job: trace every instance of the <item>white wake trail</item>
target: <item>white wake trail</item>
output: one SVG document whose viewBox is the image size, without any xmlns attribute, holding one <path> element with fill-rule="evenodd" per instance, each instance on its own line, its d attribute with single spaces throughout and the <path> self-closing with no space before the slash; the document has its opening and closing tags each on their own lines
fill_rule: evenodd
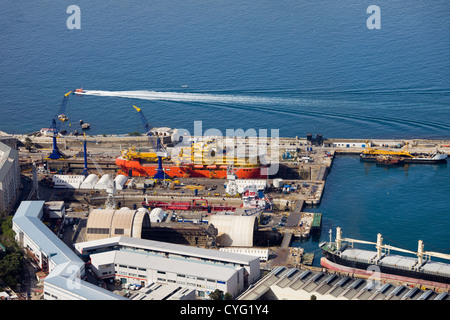
<svg viewBox="0 0 450 320">
<path fill-rule="evenodd" d="M 273 104 L 299 102 L 298 100 L 272 97 L 257 97 L 241 95 L 221 94 L 193 93 L 170 92 L 152 91 L 114 91 L 92 90 L 85 90 L 85 95 L 116 97 L 137 99 L 187 102 L 222 103 L 253 104 Z"/>
</svg>

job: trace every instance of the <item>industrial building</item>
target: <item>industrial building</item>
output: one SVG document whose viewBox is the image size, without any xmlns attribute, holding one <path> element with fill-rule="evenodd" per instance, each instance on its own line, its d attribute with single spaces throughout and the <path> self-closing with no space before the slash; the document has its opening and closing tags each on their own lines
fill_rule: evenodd
<svg viewBox="0 0 450 320">
<path fill-rule="evenodd" d="M 16 240 L 20 246 L 24 248 L 29 257 L 34 260 L 35 264 L 44 271 L 47 275 L 44 280 L 44 299 L 54 300 L 58 299 L 67 300 L 73 299 L 78 300 L 97 300 L 124 299 L 124 298 L 83 280 L 85 273 L 85 263 L 68 247 L 41 221 L 44 214 L 44 201 L 22 201 L 13 218 L 13 229 L 16 235 Z"/>
<path fill-rule="evenodd" d="M 44 299 L 106 300 L 125 298 L 84 280 L 85 276 L 85 263 L 82 258 L 90 257 L 91 269 L 100 279 L 115 278 L 124 283 L 136 284 L 146 288 L 140 294 L 139 299 L 149 299 L 172 288 L 170 296 L 173 299 L 188 299 L 193 296 L 189 289 L 195 290 L 197 296 L 204 297 L 209 293 L 217 289 L 227 292 L 235 296 L 259 278 L 259 258 L 246 255 L 221 252 L 217 250 L 204 249 L 129 237 L 118 237 L 108 238 L 76 244 L 76 249 L 80 254 L 81 258 L 61 241 L 42 221 L 45 201 L 23 201 L 13 217 L 13 229 L 16 234 L 16 240 L 38 267 L 47 275 L 44 279 Z M 172 285 L 156 291 L 155 283 Z"/>
<path fill-rule="evenodd" d="M 148 233 L 150 228 L 150 220 L 148 210 L 142 208 L 135 210 L 124 207 L 118 210 L 112 209 L 94 209 L 90 211 L 86 231 L 85 240 L 88 241 L 112 237 L 119 236 L 125 236 L 137 238 L 146 238 L 146 233 Z"/>
<path fill-rule="evenodd" d="M 95 174 L 89 174 L 81 184 L 80 187 L 80 189 L 94 189 L 95 186 L 99 179 L 99 177 Z"/>
<path fill-rule="evenodd" d="M 252 247 L 254 248 L 244 247 L 226 247 L 224 248 L 220 248 L 219 250 L 223 252 L 227 252 L 236 253 L 254 256 L 259 258 L 262 262 L 268 261 L 269 257 L 269 249 L 267 248 L 258 248 Z"/>
<path fill-rule="evenodd" d="M 91 268 L 99 279 L 108 279 L 113 278 L 121 281 L 122 284 L 128 283 L 137 284 L 144 287 L 155 282 L 168 283 L 175 283 L 184 287 L 188 287 L 195 288 L 198 296 L 202 298 L 217 289 L 235 296 L 244 289 L 244 268 L 237 269 L 211 263 L 200 262 L 188 259 L 167 258 L 161 255 L 147 254 L 116 250 L 99 253 L 90 255 L 91 264 Z"/>
<path fill-rule="evenodd" d="M 258 221 L 256 215 L 251 215 L 247 216 L 243 215 L 213 215 L 209 217 L 209 224 L 212 224 L 218 230 L 217 243 L 221 246 L 227 247 L 231 246 L 236 247 L 252 247 L 253 245 L 254 234 L 258 227 Z"/>
<path fill-rule="evenodd" d="M 65 212 L 66 214 L 64 201 L 49 201 L 44 203 L 44 213 L 48 214 L 48 217 L 51 218 L 60 219 L 65 217 Z"/>
<path fill-rule="evenodd" d="M 376 277 L 366 279 L 353 277 L 351 274 L 347 275 L 328 274 L 323 272 L 315 272 L 308 270 L 302 270 L 295 268 L 288 268 L 281 266 L 274 269 L 264 277 L 238 297 L 237 300 L 310 300 L 313 295 L 318 300 L 358 300 L 362 301 L 367 300 L 450 300 L 450 295 L 446 292 L 439 292 L 432 290 L 423 290 L 417 287 L 413 287 L 403 284 L 385 283 L 376 279 Z"/>
<path fill-rule="evenodd" d="M 336 147 L 353 148 L 365 148 L 366 146 L 370 146 L 370 143 L 365 142 L 361 142 L 349 141 L 348 142 L 344 141 L 335 141 L 332 143 L 332 147 Z"/>
<path fill-rule="evenodd" d="M 52 178 L 53 186 L 54 188 L 67 189 L 79 189 L 81 185 L 85 178 L 83 175 L 53 175 Z"/>
<path fill-rule="evenodd" d="M 15 204 L 18 196 L 20 184 L 20 175 L 19 156 L 18 151 L 14 148 L 0 141 L 0 212 L 9 212 Z"/>
<path fill-rule="evenodd" d="M 100 178 L 95 174 L 89 174 L 87 177 L 83 175 L 53 175 L 52 180 L 54 188 L 69 189 L 83 189 L 106 190 L 111 189 L 115 186 L 117 190 L 123 190 L 126 186 L 128 179 L 125 175 L 118 175 L 114 178 L 111 174 L 103 174 Z"/>
<path fill-rule="evenodd" d="M 157 241 L 124 237 L 115 237 L 80 243 L 75 244 L 75 248 L 83 259 L 90 258 L 94 272 L 101 278 L 113 278 L 124 283 L 131 283 L 146 286 L 153 282 L 174 283 L 196 289 L 197 295 L 203 296 L 216 289 L 235 295 L 249 285 L 255 282 L 260 276 L 260 267 L 259 258 L 255 256 L 225 252 Z"/>
</svg>

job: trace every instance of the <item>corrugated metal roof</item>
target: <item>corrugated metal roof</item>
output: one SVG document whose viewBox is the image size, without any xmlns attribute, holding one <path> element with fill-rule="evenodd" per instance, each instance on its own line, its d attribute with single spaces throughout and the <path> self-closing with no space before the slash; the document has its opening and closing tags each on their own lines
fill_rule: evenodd
<svg viewBox="0 0 450 320">
<path fill-rule="evenodd" d="M 225 266 L 206 264 L 201 261 L 185 260 L 170 259 L 153 255 L 147 255 L 139 253 L 124 251 L 115 251 L 109 252 L 99 253 L 91 255 L 91 260 L 94 264 L 99 258 L 100 264 L 112 263 L 119 264 L 141 268 L 146 268 L 154 270 L 205 278 L 210 278 L 223 281 L 227 281 L 237 272 L 234 268 L 230 268 Z"/>
<path fill-rule="evenodd" d="M 102 239 L 79 243 L 76 244 L 76 250 L 85 252 L 86 250 L 99 248 L 114 245 L 129 246 L 144 249 L 171 253 L 179 255 L 184 255 L 212 260 L 248 265 L 251 262 L 259 258 L 254 256 L 210 249 L 201 248 L 177 244 L 144 239 L 135 238 L 122 236 L 123 237 L 115 237 Z"/>
<path fill-rule="evenodd" d="M 224 252 L 217 250 L 207 249 L 170 243 L 150 240 L 143 239 L 139 239 L 127 237 L 121 237 L 120 243 L 126 244 L 130 244 L 141 247 L 151 249 L 152 247 L 162 251 L 170 252 L 175 254 L 195 256 L 201 258 L 212 260 L 218 260 L 228 262 L 246 264 L 246 265 L 255 260 L 260 258 L 249 255 L 226 252 Z"/>
</svg>

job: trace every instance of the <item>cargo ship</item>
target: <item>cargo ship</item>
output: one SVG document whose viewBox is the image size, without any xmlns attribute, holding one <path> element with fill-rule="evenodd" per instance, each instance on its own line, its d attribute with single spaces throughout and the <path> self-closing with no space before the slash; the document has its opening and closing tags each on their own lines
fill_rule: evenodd
<svg viewBox="0 0 450 320">
<path fill-rule="evenodd" d="M 372 148 L 368 148 L 360 154 L 361 161 L 368 162 L 383 162 L 382 158 L 385 157 L 386 160 L 389 157 L 397 159 L 397 164 L 414 164 L 412 163 L 432 164 L 443 163 L 447 161 L 448 154 L 442 151 L 438 150 L 432 153 L 410 153 L 409 151 L 403 150 L 395 151 L 374 149 Z M 389 161 L 384 161 L 384 163 L 389 163 Z"/>
<path fill-rule="evenodd" d="M 377 236 L 377 242 L 372 242 L 346 238 L 342 238 L 341 228 L 338 227 L 335 242 L 331 242 L 331 229 L 330 232 L 330 242 L 322 242 L 319 246 L 322 250 L 324 255 L 320 262 L 322 267 L 333 270 L 350 274 L 371 278 L 375 280 L 387 280 L 404 282 L 409 284 L 440 287 L 450 289 L 450 264 L 435 261 L 431 261 L 431 257 L 436 257 L 440 259 L 450 260 L 450 255 L 428 251 L 424 251 L 423 241 L 419 240 L 418 251 L 416 252 L 383 244 L 383 239 L 380 233 Z M 353 248 L 353 243 L 375 245 L 376 251 L 365 250 Z M 413 255 L 411 257 L 395 254 L 391 254 L 391 251 L 397 251 Z"/>
<path fill-rule="evenodd" d="M 246 157 L 227 156 L 227 150 L 220 149 L 214 139 L 209 140 L 193 143 L 189 146 L 181 148 L 175 158 L 166 157 L 162 158 L 163 162 L 162 167 L 167 178 L 186 178 L 190 177 L 227 179 L 231 173 L 238 179 L 267 179 L 266 166 L 261 163 L 260 156 Z M 156 152 L 142 152 L 132 148 L 124 151 L 116 160 L 115 163 L 120 169 L 121 173 L 130 176 L 154 177 L 157 172 L 158 166 Z"/>
</svg>

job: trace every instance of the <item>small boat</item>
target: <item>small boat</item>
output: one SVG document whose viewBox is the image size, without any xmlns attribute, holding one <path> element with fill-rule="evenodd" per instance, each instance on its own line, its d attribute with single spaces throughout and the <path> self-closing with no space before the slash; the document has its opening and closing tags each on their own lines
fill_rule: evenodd
<svg viewBox="0 0 450 320">
<path fill-rule="evenodd" d="M 81 94 L 79 95 L 84 94 L 85 94 L 85 90 L 84 90 L 81 88 L 77 89 L 73 92 L 76 94 Z"/>
<path fill-rule="evenodd" d="M 63 121 L 68 121 L 68 117 L 66 115 L 62 114 L 58 115 L 58 118 L 59 120 L 65 122 Z"/>
<path fill-rule="evenodd" d="M 90 124 L 88 123 L 83 123 L 81 126 L 83 130 L 91 129 L 90 128 Z"/>
</svg>

